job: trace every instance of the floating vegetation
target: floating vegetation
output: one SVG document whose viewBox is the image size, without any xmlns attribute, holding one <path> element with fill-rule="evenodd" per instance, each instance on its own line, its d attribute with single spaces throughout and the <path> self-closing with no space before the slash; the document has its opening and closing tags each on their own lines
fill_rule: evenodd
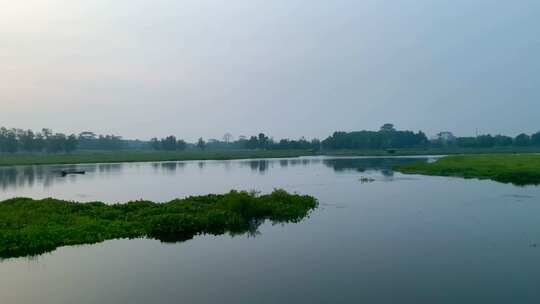
<svg viewBox="0 0 540 304">
<path fill-rule="evenodd" d="M 521 154 L 511 155 L 507 154 L 505 155 L 473 155 L 451 156 L 442 158 L 432 163 L 421 162 L 399 166 L 395 169 L 403 173 L 443 176 L 454 176 L 466 178 L 470 178 L 489 179 L 505 183 L 511 183 L 515 185 L 540 185 L 540 155 L 536 154 Z"/>
<path fill-rule="evenodd" d="M 199 234 L 212 234 L 217 235 L 227 233 L 234 234 L 255 231 L 260 224 L 266 220 L 276 223 L 298 222 L 308 216 L 310 211 L 317 207 L 317 201 L 314 197 L 290 194 L 283 190 L 277 190 L 267 195 L 258 195 L 254 193 L 232 191 L 223 195 L 194 196 L 161 204 L 147 201 L 136 201 L 123 204 L 107 205 L 101 202 L 79 203 L 53 199 L 35 200 L 27 198 L 16 198 L 0 202 L 0 257 L 4 258 L 35 255 L 51 251 L 61 246 L 99 243 L 108 239 L 149 237 L 166 242 L 175 242 L 188 240 Z"/>
</svg>

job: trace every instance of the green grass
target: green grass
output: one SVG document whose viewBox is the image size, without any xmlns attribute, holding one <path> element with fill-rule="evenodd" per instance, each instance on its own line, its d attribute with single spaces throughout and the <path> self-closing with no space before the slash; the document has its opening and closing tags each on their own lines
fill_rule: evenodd
<svg viewBox="0 0 540 304">
<path fill-rule="evenodd" d="M 503 153 L 540 153 L 540 147 L 503 147 L 501 148 L 452 148 L 442 149 L 438 148 L 422 149 L 397 149 L 391 154 L 385 150 L 328 150 L 320 152 L 314 152 L 310 150 L 211 150 L 201 151 L 197 150 L 177 151 L 104 151 L 96 152 L 84 151 L 68 154 L 25 153 L 7 154 L 0 154 L 0 166 L 29 165 L 68 164 L 103 163 L 141 162 L 166 161 L 211 160 L 251 159 L 268 158 L 282 158 L 319 155 L 336 156 L 393 156 L 426 155 L 470 154 Z"/>
<path fill-rule="evenodd" d="M 280 158 L 304 156 L 314 154 L 310 151 L 302 150 L 225 150 L 221 151 L 174 151 L 170 152 L 162 151 L 125 151 L 103 152 L 80 152 L 69 154 L 0 154 L 0 166 L 27 165 L 64 164 L 105 163 L 136 162 L 165 161 L 206 160 L 221 160 L 244 159 L 271 158 Z"/>
<path fill-rule="evenodd" d="M 338 156 L 404 156 L 437 155 L 449 155 L 472 154 L 513 154 L 518 153 L 522 154 L 535 153 L 540 153 L 540 147 L 536 146 L 526 147 L 512 147 L 475 148 L 462 148 L 458 147 L 436 148 L 416 148 L 394 149 L 394 153 L 390 153 L 386 150 L 372 150 L 368 149 L 364 150 L 351 149 L 335 150 L 327 150 L 320 153 L 321 155 Z"/>
<path fill-rule="evenodd" d="M 442 158 L 433 163 L 419 162 L 407 165 L 400 166 L 396 168 L 399 171 L 405 173 L 444 176 L 453 176 L 469 178 L 489 179 L 505 183 L 511 183 L 517 185 L 536 185 L 540 184 L 540 155 L 536 154 L 510 154 L 504 155 L 470 155 L 450 156 Z"/>
<path fill-rule="evenodd" d="M 255 230 L 263 221 L 269 220 L 275 223 L 297 222 L 308 216 L 310 211 L 318 206 L 314 197 L 290 194 L 282 190 L 276 190 L 269 195 L 257 195 L 253 193 L 232 191 L 228 194 L 191 197 L 160 204 L 147 201 L 135 201 L 124 204 L 108 205 L 100 202 L 88 203 L 78 203 L 53 199 L 35 200 L 27 198 L 16 198 L 0 202 L 0 257 L 4 258 L 35 255 L 51 251 L 61 246 L 87 244 L 91 244 L 111 239 L 148 237 L 168 242 L 184 241 L 198 234 L 205 234 L 241 233 Z"/>
</svg>

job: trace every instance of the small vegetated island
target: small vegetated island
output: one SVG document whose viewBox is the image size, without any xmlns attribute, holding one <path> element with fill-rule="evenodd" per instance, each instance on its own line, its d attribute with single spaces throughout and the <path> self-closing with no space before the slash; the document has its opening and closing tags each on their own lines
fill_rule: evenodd
<svg viewBox="0 0 540 304">
<path fill-rule="evenodd" d="M 311 210 L 317 207 L 318 203 L 314 197 L 287 193 L 283 190 L 276 190 L 270 194 L 258 195 L 253 193 L 233 191 L 222 195 L 193 196 L 183 199 L 178 199 L 165 203 L 156 203 L 148 201 L 136 201 L 123 204 L 108 205 L 101 202 L 85 203 L 72 202 L 53 199 L 35 200 L 27 198 L 16 198 L 0 202 L 0 258 L 6 258 L 35 255 L 51 251 L 61 246 L 71 245 L 90 244 L 118 238 L 136 238 L 145 237 L 157 239 L 166 242 L 176 242 L 188 240 L 198 234 L 212 234 L 217 235 L 227 233 L 235 234 L 253 231 L 267 219 L 275 223 L 297 222 L 308 216 Z"/>
<path fill-rule="evenodd" d="M 403 173 L 431 175 L 442 176 L 453 176 L 469 178 L 489 179 L 505 183 L 511 183 L 517 185 L 540 185 L 540 154 L 505 154 L 503 155 L 471 155 L 449 156 L 440 159 L 432 163 L 420 162 L 399 166 L 395 169 Z"/>
</svg>

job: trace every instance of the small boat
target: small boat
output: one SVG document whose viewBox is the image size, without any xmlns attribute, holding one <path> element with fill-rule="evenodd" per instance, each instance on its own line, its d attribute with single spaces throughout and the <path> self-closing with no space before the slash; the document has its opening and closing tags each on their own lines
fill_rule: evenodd
<svg viewBox="0 0 540 304">
<path fill-rule="evenodd" d="M 361 183 L 370 183 L 375 181 L 375 179 L 369 177 L 365 177 L 363 176 L 359 179 Z"/>
<path fill-rule="evenodd" d="M 62 170 L 60 172 L 62 176 L 73 175 L 82 175 L 86 173 L 85 171 L 81 170 Z"/>
</svg>

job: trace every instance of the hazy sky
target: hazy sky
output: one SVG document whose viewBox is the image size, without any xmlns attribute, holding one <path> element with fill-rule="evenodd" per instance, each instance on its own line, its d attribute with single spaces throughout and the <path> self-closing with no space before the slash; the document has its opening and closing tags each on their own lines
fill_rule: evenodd
<svg viewBox="0 0 540 304">
<path fill-rule="evenodd" d="M 191 140 L 198 137 L 219 138 L 227 131 L 236 136 L 264 132 L 275 137 L 323 137 L 336 130 L 374 129 L 386 122 L 394 122 L 399 129 L 425 130 L 429 134 L 446 129 L 462 135 L 484 132 L 513 134 L 540 131 L 540 1 L 433 0 L 126 0 L 0 0 L 0 126 L 38 129 L 46 126 L 67 133 L 87 130 L 124 135 L 129 138 L 147 138 L 172 134 Z"/>
</svg>

